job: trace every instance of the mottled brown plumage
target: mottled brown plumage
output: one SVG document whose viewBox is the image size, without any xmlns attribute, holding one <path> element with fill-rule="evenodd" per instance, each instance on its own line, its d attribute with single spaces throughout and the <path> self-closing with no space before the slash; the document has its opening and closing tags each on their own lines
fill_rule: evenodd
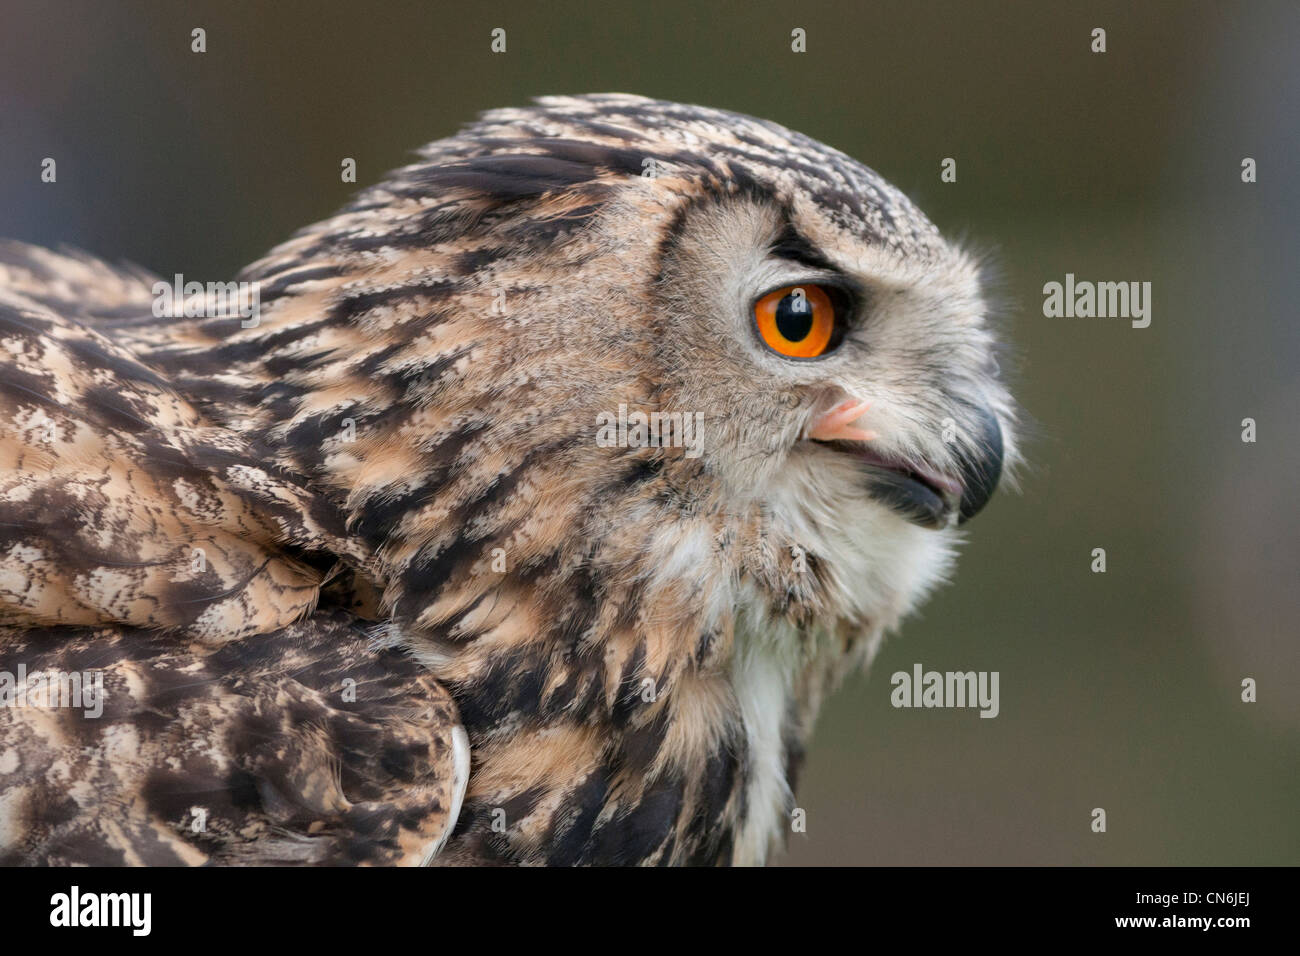
<svg viewBox="0 0 1300 956">
<path fill-rule="evenodd" d="M 7 430 L 0 665 L 41 642 L 102 648 L 106 667 L 138 655 L 144 676 L 130 699 L 149 712 L 173 716 L 180 702 L 151 702 L 151 678 L 192 659 L 214 689 L 177 736 L 152 739 L 146 761 L 161 762 L 196 738 L 213 766 L 239 766 L 257 795 L 228 812 L 233 829 L 204 843 L 187 837 L 159 783 L 120 774 L 49 810 L 69 834 L 53 852 L 40 800 L 29 796 L 0 853 L 35 861 L 136 855 L 145 830 L 167 833 L 168 853 L 201 852 L 218 861 L 277 862 L 290 857 L 274 826 L 357 833 L 365 853 L 330 846 L 301 860 L 410 860 L 437 846 L 455 776 L 432 755 L 409 785 L 438 793 L 436 810 L 369 765 L 342 777 L 327 806 L 303 796 L 348 746 L 335 729 L 258 764 L 239 735 L 213 733 L 256 707 L 293 710 L 295 698 L 268 699 L 275 669 L 255 670 L 243 649 L 274 655 L 296 640 L 322 663 L 336 640 L 345 659 L 328 676 L 392 665 L 396 650 L 367 654 L 341 636 L 362 619 L 424 669 L 396 671 L 361 719 L 380 729 L 405 689 L 409 712 L 437 709 L 445 723 L 393 723 L 393 738 L 437 753 L 460 729 L 439 694 L 453 698 L 474 758 L 466 795 L 437 863 L 750 863 L 764 860 L 786 826 L 795 771 L 822 696 L 948 571 L 956 516 L 978 511 L 1014 450 L 1013 407 L 997 376 L 977 272 L 900 193 L 854 160 L 773 124 L 712 110 L 622 96 L 547 98 L 531 109 L 495 111 L 270 253 L 239 278 L 260 284 L 261 318 L 153 319 L 149 276 L 16 245 L 0 251 Z M 764 349 L 752 334 L 752 302 L 763 291 L 798 282 L 838 282 L 854 307 L 835 354 L 797 363 Z M 610 447 L 596 440 L 598 417 L 621 408 L 703 415 L 698 447 Z M 871 454 L 816 425 L 845 397 L 870 402 Z M 26 793 L 51 761 L 22 712 L 15 711 Z M 378 793 L 403 810 L 401 833 L 365 831 L 348 805 L 372 807 Z M 131 832 L 104 826 L 109 800 L 140 808 Z M 908 502 L 923 474 L 961 496 Z M 109 738 L 84 729 L 86 761 L 104 754 Z M 317 680 L 308 715 L 337 707 Z M 191 569 L 196 545 L 209 556 L 204 572 Z"/>
<path fill-rule="evenodd" d="M 377 648 L 345 613 L 322 613 L 254 640 L 231 642 L 219 648 L 188 642 L 171 633 L 127 628 L 35 629 L 6 637 L 5 659 L 27 661 L 28 671 L 103 672 L 102 714 L 88 716 L 86 708 L 0 708 L 0 734 L 4 747 L 0 863 L 119 865 L 270 864 L 419 864 L 430 855 L 456 811 L 455 705 L 429 674 L 400 650 Z"/>
</svg>

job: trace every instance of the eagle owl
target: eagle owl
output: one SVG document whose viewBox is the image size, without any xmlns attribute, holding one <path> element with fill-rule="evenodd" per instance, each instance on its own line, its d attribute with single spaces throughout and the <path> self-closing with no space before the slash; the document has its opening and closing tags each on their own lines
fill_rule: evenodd
<svg viewBox="0 0 1300 956">
<path fill-rule="evenodd" d="M 950 244 L 898 190 L 848 156 L 772 123 L 717 110 L 621 95 L 541 98 L 532 108 L 494 110 L 247 268 L 238 279 L 258 291 L 255 316 L 211 308 L 210 296 L 156 308 L 170 281 L 73 252 L 0 246 L 0 451 L 0 844 L 0 861 L 49 864 L 340 863 L 712 864 L 764 862 L 790 827 L 795 777 L 820 701 L 950 569 L 960 523 L 982 509 L 1014 454 L 1015 406 L 1000 379 L 977 262 Z"/>
</svg>

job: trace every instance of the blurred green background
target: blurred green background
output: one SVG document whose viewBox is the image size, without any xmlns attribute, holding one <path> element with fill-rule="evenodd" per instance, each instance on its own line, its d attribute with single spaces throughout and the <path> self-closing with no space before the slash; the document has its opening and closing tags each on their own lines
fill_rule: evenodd
<svg viewBox="0 0 1300 956">
<path fill-rule="evenodd" d="M 376 4 L 355 2 L 85 3 L 3 1 L 0 35 L 0 235 L 132 260 L 160 274 L 226 277 L 301 226 L 329 215 L 355 188 L 338 181 L 341 157 L 356 157 L 362 186 L 483 110 L 550 93 L 625 91 L 742 111 L 785 123 L 858 157 L 908 192 L 943 230 L 994 254 L 1008 339 L 1016 346 L 1015 391 L 1035 423 L 1020 495 L 1003 495 L 973 524 L 957 578 L 885 645 L 872 675 L 851 681 L 826 707 L 798 795 L 809 824 L 782 859 L 795 864 L 1300 864 L 1300 575 L 1296 427 L 1299 420 L 1300 7 L 1294 3 L 714 3 L 668 0 L 616 7 L 573 2 Z M 974 711 L 891 709 L 889 674 L 918 662 L 936 670 L 1000 670 L 1001 716 L 981 721 Z M 1142 331 L 1121 320 L 1043 318 L 1041 286 L 1070 272 L 1081 279 L 1153 282 L 1153 324 Z M 57 158 L 58 184 L 39 183 L 40 159 Z M 507 29 L 508 53 L 489 53 L 489 31 Z M 1240 702 L 1242 678 L 1258 680 L 1259 703 Z M 190 53 L 190 29 L 207 29 L 207 53 Z M 958 182 L 940 183 L 941 158 L 957 159 Z M 1108 833 L 1091 833 L 1091 808 L 1107 809 Z M 1108 573 L 1090 573 L 1091 550 L 1107 549 Z M 1242 184 L 1240 161 L 1256 158 L 1259 182 Z M 1106 28 L 1108 52 L 1090 53 L 1092 28 Z M 1242 418 L 1258 421 L 1258 443 L 1240 441 Z M 789 51 L 793 27 L 807 30 L 807 53 Z"/>
</svg>

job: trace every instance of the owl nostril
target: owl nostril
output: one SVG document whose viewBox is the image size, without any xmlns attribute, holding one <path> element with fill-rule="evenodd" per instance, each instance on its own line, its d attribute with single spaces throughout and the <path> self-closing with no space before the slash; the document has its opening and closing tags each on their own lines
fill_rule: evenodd
<svg viewBox="0 0 1300 956">
<path fill-rule="evenodd" d="M 1003 461 L 1003 435 L 998 419 L 992 411 L 981 409 L 979 430 L 973 447 L 966 448 L 959 457 L 964 490 L 962 495 L 959 513 L 959 523 L 963 523 L 973 517 L 987 504 L 999 482 Z"/>
</svg>

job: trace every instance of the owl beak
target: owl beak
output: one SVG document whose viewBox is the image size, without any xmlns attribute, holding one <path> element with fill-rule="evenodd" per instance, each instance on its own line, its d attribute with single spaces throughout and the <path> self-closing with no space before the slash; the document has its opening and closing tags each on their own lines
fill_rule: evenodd
<svg viewBox="0 0 1300 956">
<path fill-rule="evenodd" d="M 804 437 L 819 441 L 869 441 L 878 437 L 876 432 L 853 427 L 853 423 L 863 416 L 871 406 L 873 402 L 849 399 L 818 415 L 810 424 Z"/>
<path fill-rule="evenodd" d="M 972 446 L 963 446 L 963 451 L 959 455 L 963 489 L 959 512 L 959 523 L 964 523 L 980 511 L 987 504 L 998 484 L 1002 470 L 1004 454 L 1003 434 L 997 417 L 991 410 L 979 409 L 979 432 Z"/>
<path fill-rule="evenodd" d="M 978 417 L 978 434 L 971 445 L 964 445 L 958 457 L 959 475 L 953 476 L 928 467 L 893 460 L 862 444 L 878 437 L 876 432 L 854 427 L 854 423 L 869 409 L 871 402 L 848 400 L 817 416 L 807 428 L 806 438 L 830 444 L 855 456 L 864 467 L 872 494 L 903 517 L 919 526 L 936 529 L 948 527 L 955 512 L 959 524 L 969 520 L 986 505 L 998 483 L 1002 468 L 1003 448 L 1002 432 L 996 416 L 990 411 L 980 410 Z"/>
</svg>

